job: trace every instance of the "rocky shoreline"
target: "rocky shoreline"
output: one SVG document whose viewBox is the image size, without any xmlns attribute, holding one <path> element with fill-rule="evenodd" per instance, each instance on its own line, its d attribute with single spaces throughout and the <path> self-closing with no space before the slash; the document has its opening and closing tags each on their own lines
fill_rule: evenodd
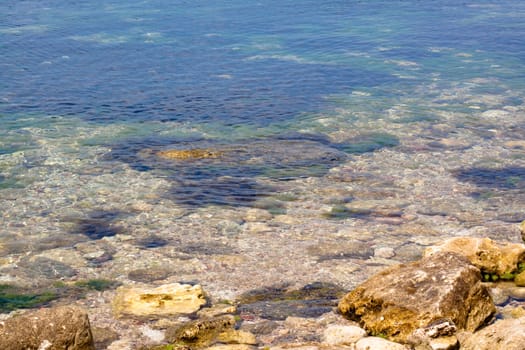
<svg viewBox="0 0 525 350">
<path fill-rule="evenodd" d="M 381 349 L 454 350 L 472 350 L 523 349 L 525 339 L 525 244 L 497 243 L 487 238 L 457 237 L 427 248 L 419 261 L 392 266 L 374 275 L 348 293 L 329 283 L 313 283 L 296 290 L 285 285 L 245 293 L 235 300 L 217 300 L 197 284 L 172 283 L 159 286 L 139 284 L 103 291 L 69 305 L 59 305 L 25 312 L 15 310 L 0 322 L 0 348 L 8 350 L 28 349 L 43 350 L 67 349 L 72 350 L 125 350 L 222 349 L 226 350 L 267 349 L 273 350 L 288 349 L 309 350 L 336 349 L 377 350 Z M 106 307 L 102 312 L 97 306 L 97 302 Z M 106 309 L 110 298 L 111 310 Z M 525 233 L 525 222 L 520 229 Z"/>
</svg>

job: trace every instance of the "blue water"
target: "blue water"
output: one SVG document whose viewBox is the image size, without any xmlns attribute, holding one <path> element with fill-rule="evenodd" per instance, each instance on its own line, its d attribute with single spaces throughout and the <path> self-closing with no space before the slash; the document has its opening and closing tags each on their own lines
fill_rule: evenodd
<svg viewBox="0 0 525 350">
<path fill-rule="evenodd" d="M 441 103 L 439 96 L 449 88 L 466 87 L 470 92 L 500 96 L 500 107 L 522 105 L 525 81 L 525 2 L 515 0 L 493 1 L 321 1 L 271 0 L 185 1 L 160 0 L 142 1 L 34 1 L 4 0 L 0 12 L 0 120 L 3 140 L 0 144 L 0 155 L 38 147 L 37 136 L 27 134 L 27 128 L 51 128 L 56 122 L 97 126 L 134 125 L 130 132 L 81 141 L 87 146 L 106 145 L 113 150 L 104 160 L 128 163 L 140 171 L 166 171 L 165 167 L 154 164 L 137 156 L 142 148 L 162 149 L 173 145 L 184 148 L 201 147 L 241 147 L 254 139 L 271 144 L 278 140 L 302 140 L 333 149 L 337 155 L 323 158 L 332 160 L 325 162 L 313 157 L 300 162 L 273 165 L 276 179 L 299 177 L 288 168 L 301 167 L 304 176 L 321 174 L 344 159 L 338 152 L 354 155 L 400 145 L 400 136 L 366 126 L 367 120 L 388 119 L 386 111 L 401 101 L 411 100 L 402 116 L 391 123 L 425 122 L 430 130 L 433 124 L 444 121 L 438 112 L 465 113 L 474 119 L 454 120 L 458 128 L 484 129 L 491 126 L 477 124 L 475 115 L 492 107 L 479 102 L 473 111 L 459 95 Z M 207 163 L 168 176 L 214 183 L 223 175 L 250 182 L 257 176 L 268 175 L 265 168 L 224 166 L 212 167 Z M 329 140 L 327 135 L 342 129 L 355 130 L 355 137 L 340 141 Z M 168 137 L 160 135 L 162 124 L 174 122 L 181 127 Z M 328 116 L 337 116 L 338 123 L 327 125 L 317 122 Z M 327 163 L 323 171 L 307 172 L 306 167 Z M 258 196 L 249 185 L 237 189 Z M 471 80 L 480 78 L 496 83 L 477 84 Z M 344 118 L 338 115 L 340 109 L 350 111 Z M 521 137 L 523 129 L 518 127 L 516 134 Z M 273 157 L 267 163 L 281 163 Z"/>
<path fill-rule="evenodd" d="M 430 74 L 438 74 L 445 80 L 495 75 L 517 88 L 524 88 L 524 20 L 525 4 L 519 1 L 484 1 L 480 2 L 434 1 L 260 1 L 256 2 L 236 1 L 92 1 L 88 2 L 42 1 L 4 1 L 0 21 L 1 45 L 2 114 L 71 115 L 97 122 L 113 122 L 117 120 L 181 120 L 193 123 L 215 122 L 229 126 L 246 123 L 256 126 L 297 118 L 301 113 L 318 111 L 327 107 L 323 96 L 365 89 L 378 89 L 385 95 L 408 94 L 413 86 L 429 79 Z M 407 60 L 418 64 L 417 70 L 385 64 L 384 60 Z M 476 55 L 468 66 L 452 54 L 464 51 Z M 408 72 L 415 78 L 407 82 L 392 74 Z M 428 51 L 431 47 L 448 49 L 443 52 Z"/>
</svg>

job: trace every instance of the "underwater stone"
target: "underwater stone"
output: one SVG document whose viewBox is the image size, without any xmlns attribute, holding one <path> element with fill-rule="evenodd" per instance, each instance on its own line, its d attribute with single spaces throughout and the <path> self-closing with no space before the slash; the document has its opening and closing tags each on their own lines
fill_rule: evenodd
<svg viewBox="0 0 525 350">
<path fill-rule="evenodd" d="M 117 288 L 117 294 L 113 301 L 113 311 L 117 316 L 130 315 L 141 316 L 189 314 L 198 311 L 202 305 L 206 304 L 206 299 L 203 291 L 200 285 L 191 285 L 174 283 L 160 286 L 156 288 L 122 287 Z"/>
<path fill-rule="evenodd" d="M 45 257 L 31 257 L 25 259 L 20 262 L 19 266 L 25 269 L 25 273 L 27 277 L 35 279 L 35 280 L 44 278 L 49 279 L 55 279 L 72 277 L 76 275 L 76 270 L 65 264 L 59 261 Z"/>
<path fill-rule="evenodd" d="M 219 151 L 207 149 L 189 149 L 185 150 L 168 150 L 156 152 L 159 157 L 170 159 L 177 159 L 181 160 L 190 159 L 197 159 L 216 158 L 220 157 L 224 153 L 223 151 Z"/>
<path fill-rule="evenodd" d="M 370 333 L 376 335 L 383 335 L 394 341 L 406 342 L 415 329 L 427 327 L 436 320 L 446 318 L 451 320 L 460 329 L 475 330 L 485 323 L 496 311 L 495 307 L 487 290 L 482 284 L 479 270 L 469 263 L 467 259 L 455 253 L 438 253 L 412 263 L 393 266 L 375 275 L 346 295 L 339 303 L 339 310 L 347 317 L 358 322 Z"/>
</svg>

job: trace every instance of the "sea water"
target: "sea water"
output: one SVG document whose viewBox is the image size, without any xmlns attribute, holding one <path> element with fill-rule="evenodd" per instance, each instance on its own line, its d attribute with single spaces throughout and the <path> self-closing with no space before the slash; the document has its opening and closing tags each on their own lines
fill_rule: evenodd
<svg viewBox="0 0 525 350">
<path fill-rule="evenodd" d="M 271 1 L 94 0 L 86 2 L 55 0 L 4 0 L 0 12 L 0 238 L 2 280 L 7 283 L 44 285 L 58 279 L 105 278 L 129 282 L 128 272 L 158 264 L 177 265 L 170 278 L 200 282 L 212 290 L 242 290 L 278 282 L 328 280 L 352 287 L 377 267 L 416 258 L 426 246 L 448 237 L 468 235 L 519 241 L 518 223 L 525 218 L 525 5 L 524 1 L 379 1 Z M 215 156 L 173 159 L 158 156 L 165 150 L 204 150 Z"/>
</svg>

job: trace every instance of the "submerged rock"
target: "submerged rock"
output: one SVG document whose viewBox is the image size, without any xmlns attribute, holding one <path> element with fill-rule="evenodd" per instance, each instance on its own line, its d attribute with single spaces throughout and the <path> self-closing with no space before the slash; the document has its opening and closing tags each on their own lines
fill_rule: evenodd
<svg viewBox="0 0 525 350">
<path fill-rule="evenodd" d="M 6 349 L 15 350 L 19 349 L 72 350 L 93 350 L 95 349 L 87 313 L 83 310 L 77 307 L 71 306 L 58 307 L 38 310 L 8 319 L 0 323 L 0 349 Z"/>
<path fill-rule="evenodd" d="M 157 316 L 166 315 L 189 314 L 197 311 L 207 302 L 203 291 L 200 285 L 192 285 L 173 283 L 154 288 L 123 287 L 117 288 L 117 294 L 113 301 L 113 311 L 118 316 L 128 315 L 141 316 Z"/>
<path fill-rule="evenodd" d="M 170 159 L 180 159 L 178 160 L 193 159 L 218 158 L 225 152 L 216 150 L 206 149 L 185 149 L 181 150 L 173 149 L 171 150 L 160 151 L 156 153 L 160 157 Z"/>
<path fill-rule="evenodd" d="M 494 274 L 505 279 L 512 279 L 512 274 L 517 273 L 519 262 L 525 262 L 525 245 L 521 244 L 510 244 L 502 245 L 495 242 L 488 238 L 461 237 L 449 239 L 441 245 L 430 247 L 424 252 L 424 256 L 429 256 L 441 252 L 454 252 L 464 256 L 474 265 L 478 267 L 483 273 Z"/>
<path fill-rule="evenodd" d="M 418 328 L 424 328 L 441 319 L 450 319 L 458 329 L 473 331 L 480 327 L 495 313 L 496 309 L 486 288 L 482 285 L 480 271 L 459 254 L 445 252 L 435 254 L 413 263 L 394 266 L 383 271 L 372 277 L 344 297 L 339 304 L 339 310 L 346 316 L 361 323 L 370 334 L 384 336 L 396 341 L 407 342 L 410 335 Z"/>
</svg>

